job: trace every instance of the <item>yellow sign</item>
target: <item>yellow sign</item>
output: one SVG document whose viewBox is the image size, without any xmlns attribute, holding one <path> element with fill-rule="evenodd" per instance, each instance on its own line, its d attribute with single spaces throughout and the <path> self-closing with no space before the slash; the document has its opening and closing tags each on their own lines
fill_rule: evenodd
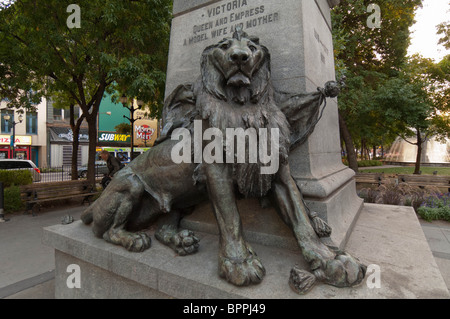
<svg viewBox="0 0 450 319">
<path fill-rule="evenodd" d="M 152 147 L 157 138 L 157 130 L 158 124 L 157 120 L 140 119 L 135 122 L 134 129 L 134 137 L 135 145 L 142 147 Z"/>
<path fill-rule="evenodd" d="M 30 136 L 17 136 L 16 134 L 15 139 L 15 144 L 18 145 L 32 145 L 32 137 Z M 0 135 L 0 145 L 10 145 L 11 141 L 11 136 L 9 135 Z"/>
</svg>

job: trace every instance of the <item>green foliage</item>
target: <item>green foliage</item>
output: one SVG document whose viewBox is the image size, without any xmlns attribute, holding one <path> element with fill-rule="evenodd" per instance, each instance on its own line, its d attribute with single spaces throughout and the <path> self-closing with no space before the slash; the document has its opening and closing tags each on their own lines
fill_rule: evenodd
<svg viewBox="0 0 450 319">
<path fill-rule="evenodd" d="M 117 133 L 122 134 L 131 134 L 132 130 L 131 124 L 127 123 L 121 123 L 114 127 Z"/>
<path fill-rule="evenodd" d="M 437 34 L 441 36 L 439 42 L 439 44 L 443 45 L 446 49 L 450 49 L 450 22 L 444 22 L 446 23 L 439 24 L 437 27 L 438 31 Z"/>
<path fill-rule="evenodd" d="M 28 91 L 30 87 L 36 92 L 36 96 L 45 95 L 54 98 L 58 107 L 78 105 L 82 111 L 82 120 L 86 120 L 89 126 L 90 137 L 88 178 L 94 180 L 95 144 L 97 117 L 100 104 L 105 92 L 117 91 L 144 101 L 151 114 L 156 116 L 161 112 L 164 92 L 170 30 L 172 0 L 144 0 L 134 1 L 112 0 L 82 0 L 75 2 L 81 8 L 81 27 L 69 29 L 66 22 L 69 15 L 66 8 L 74 2 L 70 0 L 49 0 L 36 2 L 35 0 L 16 0 L 12 5 L 0 11 L 0 60 L 3 67 L 0 71 L 0 86 L 11 101 L 17 100 L 22 90 Z M 21 105 L 10 102 L 10 106 Z"/>
<path fill-rule="evenodd" d="M 368 167 L 383 166 L 383 162 L 382 161 L 372 160 L 364 160 L 362 161 L 358 161 L 358 167 Z M 348 166 L 348 161 L 347 159 L 343 159 L 343 163 Z"/>
<path fill-rule="evenodd" d="M 358 164 L 359 167 L 367 167 L 378 166 L 382 166 L 383 164 L 383 162 L 375 160 L 365 160 L 363 161 L 359 161 Z"/>
<path fill-rule="evenodd" d="M 420 207 L 418 210 L 418 214 L 425 220 L 429 222 L 433 221 L 434 220 L 441 220 L 450 221 L 450 207 L 434 208 L 424 207 Z"/>
<path fill-rule="evenodd" d="M 26 170 L 0 170 L 0 181 L 4 183 L 3 184 L 5 188 L 15 185 L 19 186 L 32 184 L 32 175 L 30 171 L 25 169 Z"/>
<path fill-rule="evenodd" d="M 7 213 L 18 211 L 24 208 L 24 204 L 21 200 L 20 193 L 20 187 L 18 186 L 12 186 L 4 189 L 4 208 Z"/>
<path fill-rule="evenodd" d="M 418 209 L 418 214 L 425 220 L 430 222 L 434 220 L 441 220 L 450 221 L 450 193 L 446 194 L 437 194 L 433 196 L 428 197 L 424 202 Z"/>
<path fill-rule="evenodd" d="M 398 135 L 405 137 L 417 136 L 417 145 L 421 145 L 427 138 L 436 135 L 441 138 L 450 137 L 450 55 L 438 63 L 418 56 L 408 58 L 406 55 L 410 40 L 409 29 L 414 22 L 415 10 L 423 4 L 421 0 L 396 1 L 382 0 L 377 2 L 382 12 L 382 24 L 380 29 L 369 29 L 366 24 L 368 16 L 365 8 L 374 1 L 357 0 L 353 1 L 341 1 L 340 5 L 335 7 L 332 12 L 333 29 L 336 63 L 336 73 L 347 77 L 347 86 L 339 97 L 339 113 L 346 125 L 356 147 L 358 143 L 367 146 L 391 144 Z M 438 27 L 442 45 L 448 44 L 448 24 L 443 24 Z"/>
<path fill-rule="evenodd" d="M 389 108 L 385 109 L 378 107 L 375 98 L 379 93 L 379 87 L 391 78 L 398 76 L 401 66 L 405 63 L 407 50 L 409 43 L 409 29 L 414 21 L 414 12 L 421 4 L 421 0 L 396 1 L 388 0 L 377 1 L 382 13 L 382 24 L 380 29 L 370 29 L 367 25 L 368 16 L 367 7 L 374 1 L 365 0 L 343 1 L 332 10 L 333 36 L 336 62 L 336 72 L 338 76 L 345 75 L 347 86 L 339 96 L 339 112 L 357 148 L 359 142 L 368 146 L 391 144 L 397 136 L 396 132 L 387 128 L 386 118 L 390 118 Z"/>
</svg>

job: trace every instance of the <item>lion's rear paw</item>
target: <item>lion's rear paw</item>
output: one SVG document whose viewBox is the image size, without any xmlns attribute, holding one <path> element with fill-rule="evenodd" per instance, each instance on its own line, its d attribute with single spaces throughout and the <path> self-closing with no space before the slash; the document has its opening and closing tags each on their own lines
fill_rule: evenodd
<svg viewBox="0 0 450 319">
<path fill-rule="evenodd" d="M 229 282 L 237 286 L 247 286 L 251 284 L 257 284 L 261 282 L 265 275 L 265 268 L 255 254 L 251 253 L 247 258 L 231 258 L 219 256 L 219 273 L 220 277 L 225 278 Z"/>
<path fill-rule="evenodd" d="M 340 252 L 334 259 L 325 261 L 322 267 L 315 270 L 313 272 L 317 279 L 329 284 L 340 288 L 356 286 L 362 282 L 365 276 L 367 268 L 356 259 L 348 254 Z"/>
</svg>

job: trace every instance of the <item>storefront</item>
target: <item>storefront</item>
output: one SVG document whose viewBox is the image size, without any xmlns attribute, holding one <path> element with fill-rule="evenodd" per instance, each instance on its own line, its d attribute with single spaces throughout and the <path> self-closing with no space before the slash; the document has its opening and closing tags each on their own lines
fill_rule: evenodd
<svg viewBox="0 0 450 319">
<path fill-rule="evenodd" d="M 122 134 L 111 132 L 98 132 L 98 144 L 97 151 L 98 153 L 104 150 L 108 151 L 114 156 L 118 158 L 122 163 L 127 163 L 130 161 L 131 153 L 131 146 L 130 148 L 131 140 L 131 134 Z M 148 147 L 140 148 L 142 147 L 134 147 L 134 157 L 136 157 L 149 149 Z M 99 156 L 98 154 L 97 158 L 98 160 Z"/>
<path fill-rule="evenodd" d="M 49 127 L 48 129 L 50 140 L 50 150 L 51 154 L 50 159 L 50 165 L 53 167 L 70 166 L 72 162 L 72 151 L 73 133 L 71 129 L 67 127 Z M 88 161 L 89 139 L 88 133 L 87 129 L 81 129 L 78 139 L 79 143 L 79 147 L 77 151 L 78 163 L 81 165 L 86 165 Z"/>
<path fill-rule="evenodd" d="M 32 137 L 30 136 L 22 136 L 16 135 L 15 138 L 14 159 L 19 159 L 32 160 L 31 156 L 32 150 L 31 151 Z M 11 146 L 11 136 L 7 135 L 0 135 L 0 159 L 13 159 L 13 150 Z"/>
<path fill-rule="evenodd" d="M 104 150 L 108 151 L 110 153 L 117 158 L 123 163 L 126 164 L 130 162 L 131 151 L 131 147 L 98 147 L 97 150 L 98 156 L 97 154 L 97 159 L 100 159 L 100 155 L 99 153 Z M 134 156 L 135 158 L 149 150 L 151 148 L 134 148 Z"/>
</svg>

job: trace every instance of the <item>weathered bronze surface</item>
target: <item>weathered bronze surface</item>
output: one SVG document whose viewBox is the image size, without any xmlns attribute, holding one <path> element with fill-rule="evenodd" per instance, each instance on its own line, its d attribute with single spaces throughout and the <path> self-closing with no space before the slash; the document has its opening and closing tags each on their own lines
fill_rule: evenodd
<svg viewBox="0 0 450 319">
<path fill-rule="evenodd" d="M 312 93 L 291 94 L 274 90 L 271 81 L 269 49 L 259 44 L 259 39 L 237 30 L 233 36 L 205 49 L 201 61 L 201 76 L 195 83 L 181 85 L 169 96 L 164 106 L 163 117 L 164 129 L 154 148 L 137 158 L 117 174 L 98 200 L 82 214 L 82 220 L 87 224 L 92 224 L 94 234 L 114 244 L 121 245 L 131 251 L 141 252 L 149 248 L 152 242 L 146 233 L 140 232 L 156 221 L 160 226 L 156 234 L 157 239 L 170 247 L 180 255 L 192 254 L 198 250 L 199 241 L 191 231 L 177 229 L 180 218 L 200 202 L 209 199 L 217 221 L 220 233 L 219 275 L 234 285 L 241 286 L 260 283 L 265 274 L 265 269 L 256 253 L 244 239 L 241 220 L 236 202 L 236 196 L 258 197 L 269 197 L 285 223 L 291 228 L 305 259 L 310 265 L 310 273 L 294 268 L 291 274 L 290 286 L 299 293 L 306 293 L 317 280 L 339 287 L 349 287 L 359 284 L 364 278 L 366 269 L 356 259 L 323 244 L 319 238 L 331 236 L 331 228 L 313 212 L 306 207 L 299 189 L 291 176 L 288 160 L 289 151 L 305 142 L 314 129 L 321 116 L 321 106 L 328 97 L 336 97 L 339 92 L 339 85 L 335 82 L 328 82 L 324 88 Z M 227 128 L 279 129 L 279 171 L 274 174 L 261 174 L 262 163 L 223 163 L 201 164 L 189 163 L 175 164 L 171 157 L 172 148 L 179 142 L 171 139 L 172 133 L 178 128 L 194 129 L 194 120 L 201 120 L 203 129 L 218 128 L 225 134 Z"/>
</svg>

